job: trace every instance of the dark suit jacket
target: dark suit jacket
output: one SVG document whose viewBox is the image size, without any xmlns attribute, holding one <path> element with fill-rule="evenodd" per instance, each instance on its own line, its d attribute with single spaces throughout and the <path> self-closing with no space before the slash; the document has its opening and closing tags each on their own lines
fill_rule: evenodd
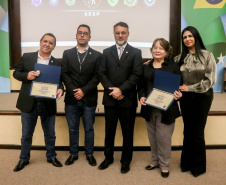
<svg viewBox="0 0 226 185">
<path fill-rule="evenodd" d="M 154 72 L 155 70 L 153 66 L 153 59 L 148 65 L 144 65 L 142 77 L 138 86 L 138 90 L 139 98 L 143 97 L 147 97 L 153 88 L 154 76 Z M 180 114 L 178 106 L 177 101 L 173 101 L 173 102 L 167 111 L 162 111 L 162 123 L 169 124 L 175 122 L 175 119 L 180 116 Z M 162 68 L 158 70 L 160 70 L 172 73 L 179 74 L 180 74 L 180 72 L 178 66 L 172 61 L 166 61 L 162 64 Z M 150 121 L 150 117 L 151 111 L 153 108 L 153 107 L 147 105 L 145 106 L 142 105 L 141 110 L 141 115 L 146 121 Z"/>
<path fill-rule="evenodd" d="M 126 48 L 125 48 L 120 60 L 119 61 L 116 45 L 106 49 L 103 52 L 103 56 L 100 62 L 99 69 L 99 78 L 104 88 L 103 105 L 108 106 L 113 106 L 118 105 L 121 107 L 128 107 L 137 106 L 137 93 L 136 86 L 142 74 L 142 67 L 143 67 L 142 63 L 141 50 L 135 48 L 127 44 Z M 108 94 L 112 91 L 108 87 L 117 87 L 121 90 L 124 97 L 122 100 L 117 100 Z"/>
<path fill-rule="evenodd" d="M 35 97 L 29 95 L 32 81 L 27 79 L 27 76 L 29 72 L 34 70 L 34 66 L 37 61 L 38 56 L 38 52 L 34 52 L 30 53 L 24 53 L 20 60 L 18 65 L 15 70 L 13 74 L 14 78 L 20 81 L 22 81 L 22 83 L 16 107 L 23 112 L 30 112 L 32 109 L 35 101 Z M 56 114 L 56 100 L 47 98 L 40 98 L 40 101 L 44 102 L 45 106 L 46 106 L 47 114 L 50 115 Z M 58 61 L 53 57 L 51 57 L 49 64 L 50 65 L 62 66 L 60 65 L 62 64 Z M 59 84 L 59 88 L 63 90 L 63 86 L 61 82 Z"/>
<path fill-rule="evenodd" d="M 97 86 L 99 83 L 97 72 L 99 61 L 101 54 L 101 53 L 96 51 L 89 47 L 89 49 L 85 59 L 82 65 L 81 72 L 80 69 L 80 64 L 78 60 L 77 52 L 77 48 L 75 46 L 74 48 L 64 51 L 62 61 L 62 77 L 64 84 L 66 87 L 65 103 L 70 104 L 74 104 L 78 101 L 74 98 L 74 94 L 75 92 L 73 90 L 80 87 L 84 94 L 83 100 L 86 104 L 88 106 L 93 106 L 97 105 Z"/>
</svg>

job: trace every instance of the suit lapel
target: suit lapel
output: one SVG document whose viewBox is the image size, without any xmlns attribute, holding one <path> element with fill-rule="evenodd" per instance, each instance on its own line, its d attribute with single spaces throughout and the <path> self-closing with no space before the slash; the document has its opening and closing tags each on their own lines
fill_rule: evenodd
<svg viewBox="0 0 226 185">
<path fill-rule="evenodd" d="M 127 44 L 120 59 L 119 61 L 121 62 L 122 61 L 128 56 L 132 47 L 127 43 Z"/>
<path fill-rule="evenodd" d="M 93 53 L 91 48 L 89 47 L 88 51 L 86 52 L 88 53 L 83 56 L 85 57 L 85 58 L 82 64 L 82 71 L 84 71 L 86 67 L 88 67 L 89 62 L 87 61 L 90 61 L 92 57 Z M 85 56 L 86 55 L 86 58 Z"/>
<path fill-rule="evenodd" d="M 117 64 L 118 66 L 119 64 L 119 59 L 117 50 L 116 45 L 115 45 L 111 47 L 111 55 L 114 57 Z"/>
</svg>

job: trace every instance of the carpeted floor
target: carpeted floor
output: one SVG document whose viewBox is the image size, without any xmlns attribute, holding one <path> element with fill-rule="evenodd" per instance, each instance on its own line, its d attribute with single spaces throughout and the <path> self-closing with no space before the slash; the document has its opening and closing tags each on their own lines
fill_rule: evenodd
<svg viewBox="0 0 226 185">
<path fill-rule="evenodd" d="M 172 159 L 170 167 L 170 176 L 165 179 L 161 177 L 159 168 L 152 171 L 145 170 L 145 166 L 149 164 L 150 160 L 150 152 L 144 151 L 138 151 L 134 152 L 134 156 L 131 165 L 131 170 L 126 174 L 120 174 L 120 160 L 121 152 L 115 152 L 115 162 L 107 169 L 102 171 L 97 168 L 104 158 L 103 152 L 95 152 L 94 155 L 96 158 L 98 165 L 95 167 L 90 166 L 87 162 L 83 151 L 79 153 L 79 160 L 70 166 L 64 166 L 60 168 L 57 168 L 46 162 L 45 151 L 41 151 L 33 150 L 31 153 L 31 157 L 30 164 L 21 171 L 19 172 L 12 172 L 19 159 L 20 150 L 10 150 L 0 149 L 0 155 L 1 162 L 0 165 L 0 184 L 3 185 L 74 185 L 130 185 L 226 185 L 226 174 L 225 170 L 226 164 L 226 150 L 207 150 L 207 173 L 204 174 L 196 178 L 192 176 L 189 172 L 184 173 L 180 172 L 179 164 L 181 151 L 172 151 Z M 69 155 L 67 151 L 57 151 L 58 155 L 57 157 L 63 164 Z"/>
</svg>

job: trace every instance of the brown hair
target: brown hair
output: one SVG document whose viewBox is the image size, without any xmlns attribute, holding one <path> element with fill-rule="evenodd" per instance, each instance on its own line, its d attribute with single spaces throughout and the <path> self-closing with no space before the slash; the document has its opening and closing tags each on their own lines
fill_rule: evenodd
<svg viewBox="0 0 226 185">
<path fill-rule="evenodd" d="M 168 54 L 164 57 L 167 59 L 170 59 L 171 58 L 173 53 L 173 49 L 171 45 L 170 45 L 168 41 L 163 38 L 159 38 L 155 39 L 151 48 L 151 53 L 156 43 L 159 41 L 160 44 L 166 52 Z"/>
</svg>

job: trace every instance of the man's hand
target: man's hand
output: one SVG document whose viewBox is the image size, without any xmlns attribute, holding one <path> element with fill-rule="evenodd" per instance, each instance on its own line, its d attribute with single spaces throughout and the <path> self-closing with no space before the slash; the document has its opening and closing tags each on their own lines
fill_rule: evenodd
<svg viewBox="0 0 226 185">
<path fill-rule="evenodd" d="M 84 97 L 84 93 L 83 92 L 80 88 L 79 88 L 72 90 L 76 93 L 74 93 L 74 97 L 78 100 L 80 100 Z"/>
<path fill-rule="evenodd" d="M 115 87 L 110 87 L 109 89 L 113 91 L 108 95 L 111 96 L 115 99 L 118 99 L 122 94 L 121 90 L 119 88 Z"/>
<path fill-rule="evenodd" d="M 122 100 L 124 97 L 124 95 L 122 95 L 118 97 L 117 100 Z"/>
<path fill-rule="evenodd" d="M 30 71 L 27 76 L 28 81 L 29 80 L 33 80 L 38 76 L 40 75 L 38 74 L 34 71 Z"/>
<path fill-rule="evenodd" d="M 57 93 L 55 94 L 58 96 L 57 100 L 58 100 L 62 97 L 63 91 L 62 89 L 58 89 Z"/>
</svg>

